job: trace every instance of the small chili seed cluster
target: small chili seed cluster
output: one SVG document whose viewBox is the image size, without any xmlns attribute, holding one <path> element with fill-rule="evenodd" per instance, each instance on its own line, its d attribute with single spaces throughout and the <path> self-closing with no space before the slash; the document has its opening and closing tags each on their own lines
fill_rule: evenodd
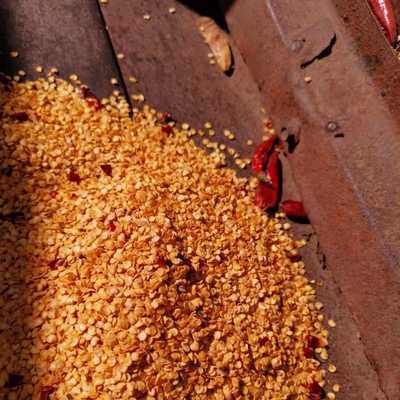
<svg viewBox="0 0 400 400">
<path fill-rule="evenodd" d="M 122 98 L 113 96 L 101 106 L 94 101 L 88 102 L 72 84 L 56 79 L 52 82 L 41 79 L 35 82 L 13 83 L 1 91 L 0 159 L 0 394 L 9 399 L 38 399 L 42 386 L 54 386 L 51 399 L 229 399 L 309 399 L 307 384 L 315 381 L 323 384 L 324 371 L 318 371 L 319 362 L 303 354 L 310 334 L 327 343 L 327 332 L 323 329 L 314 306 L 315 292 L 306 279 L 303 262 L 291 263 L 285 255 L 297 247 L 278 222 L 253 205 L 253 194 L 245 189 L 246 181 L 238 178 L 232 170 L 219 168 L 220 163 L 195 146 L 187 132 L 174 127 L 172 133 L 166 134 L 157 120 L 155 111 L 147 107 L 130 118 L 128 105 Z M 23 377 L 23 385 L 10 388 L 10 374 Z"/>
</svg>

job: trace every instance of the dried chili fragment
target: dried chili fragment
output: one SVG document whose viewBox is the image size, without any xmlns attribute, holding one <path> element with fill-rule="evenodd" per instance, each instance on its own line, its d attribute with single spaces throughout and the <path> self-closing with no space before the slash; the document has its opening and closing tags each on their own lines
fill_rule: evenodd
<svg viewBox="0 0 400 400">
<path fill-rule="evenodd" d="M 161 118 L 160 119 L 161 122 L 163 123 L 167 123 L 171 121 L 172 120 L 171 115 L 172 114 L 168 111 L 167 111 L 163 113 Z"/>
<path fill-rule="evenodd" d="M 260 346 L 264 346 L 265 344 L 269 342 L 269 338 L 267 337 L 263 337 L 265 338 L 262 338 L 259 340 Z"/>
<path fill-rule="evenodd" d="M 57 191 L 51 191 L 50 193 L 53 198 L 57 198 L 55 197 L 59 194 L 58 193 Z"/>
<path fill-rule="evenodd" d="M 15 374 L 9 373 L 8 380 L 5 386 L 6 387 L 8 388 L 15 387 L 23 385 L 24 376 L 17 374 Z"/>
<path fill-rule="evenodd" d="M 287 200 L 280 203 L 280 208 L 281 206 L 282 210 L 286 215 L 289 219 L 300 220 L 305 222 L 307 221 L 308 223 L 308 216 L 304 209 L 303 204 L 303 203 L 298 201 L 292 200 Z"/>
<path fill-rule="evenodd" d="M 257 175 L 266 170 L 271 152 L 274 150 L 275 146 L 279 139 L 275 133 L 267 140 L 263 142 L 258 146 L 256 147 L 252 161 L 252 168 L 253 172 Z"/>
<path fill-rule="evenodd" d="M 41 389 L 40 393 L 40 397 L 39 400 L 49 400 L 49 396 L 55 391 L 55 387 L 51 386 L 43 386 Z"/>
<path fill-rule="evenodd" d="M 112 222 L 111 221 L 109 227 L 110 225 L 110 231 L 113 232 L 116 230 L 116 225 Z"/>
<path fill-rule="evenodd" d="M 112 176 L 112 169 L 111 165 L 107 164 L 104 164 L 100 165 L 100 167 L 106 175 L 110 176 L 111 178 Z"/>
<path fill-rule="evenodd" d="M 9 222 L 15 223 L 20 220 L 24 218 L 24 214 L 20 212 L 12 212 L 8 214 L 0 214 L 0 220 L 7 221 L 11 221 Z"/>
<path fill-rule="evenodd" d="M 75 183 L 80 184 L 81 180 L 82 180 L 78 174 L 74 171 L 71 170 L 68 174 L 67 176 L 70 181 Z"/>
<path fill-rule="evenodd" d="M 302 386 L 306 388 L 313 397 L 315 400 L 319 400 L 323 398 L 325 395 L 325 393 L 322 387 L 314 380 L 313 379 L 312 383 L 302 384 Z"/>
<path fill-rule="evenodd" d="M 316 348 L 321 348 L 325 346 L 325 343 L 320 339 L 314 336 L 310 335 L 307 337 L 307 341 L 308 347 L 315 349 Z"/>
<path fill-rule="evenodd" d="M 19 122 L 24 122 L 29 120 L 29 115 L 25 112 L 18 112 L 11 115 L 12 118 L 17 120 Z"/>
<path fill-rule="evenodd" d="M 308 347 L 304 347 L 306 348 L 303 348 L 303 350 L 305 357 L 310 358 L 314 358 L 315 354 L 313 349 Z"/>
<path fill-rule="evenodd" d="M 88 87 L 82 87 L 80 91 L 80 93 L 83 99 L 85 99 L 88 105 L 94 106 L 97 110 L 104 108 L 104 106 L 98 98 L 92 93 L 90 91 Z"/>
<path fill-rule="evenodd" d="M 63 265 L 65 261 L 65 258 L 58 258 L 51 261 L 47 262 L 47 264 L 50 268 L 50 269 L 54 270 L 58 268 L 58 267 Z"/>
<path fill-rule="evenodd" d="M 288 254 L 287 256 L 289 260 L 293 263 L 298 262 L 302 259 L 302 256 L 299 254 Z"/>
<path fill-rule="evenodd" d="M 172 127 L 169 125 L 165 125 L 167 126 L 162 126 L 161 131 L 162 129 L 162 132 L 168 135 L 172 132 Z"/>
</svg>

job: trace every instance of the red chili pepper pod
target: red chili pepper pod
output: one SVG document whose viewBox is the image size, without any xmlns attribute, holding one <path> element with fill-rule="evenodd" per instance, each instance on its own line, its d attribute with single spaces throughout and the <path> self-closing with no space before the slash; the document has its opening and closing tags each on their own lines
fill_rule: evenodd
<svg viewBox="0 0 400 400">
<path fill-rule="evenodd" d="M 390 0 L 367 0 L 370 7 L 372 11 L 375 15 L 383 28 L 386 36 L 390 44 L 393 46 L 396 41 L 397 35 L 397 29 L 396 20 L 393 8 L 391 4 Z"/>
<path fill-rule="evenodd" d="M 266 170 L 270 153 L 274 148 L 275 145 L 279 139 L 275 133 L 267 140 L 261 143 L 255 150 L 254 155 L 252 161 L 252 168 L 253 172 L 257 175 Z"/>
<path fill-rule="evenodd" d="M 282 210 L 286 215 L 289 218 L 303 220 L 307 220 L 308 222 L 308 218 L 307 214 L 304 209 L 302 202 L 291 200 L 287 200 L 280 203 Z"/>
<path fill-rule="evenodd" d="M 268 211 L 275 207 L 277 203 L 280 189 L 279 168 L 279 162 L 278 155 L 275 151 L 270 157 L 267 168 L 267 173 L 271 181 L 271 185 L 267 185 L 261 182 L 260 181 L 256 189 L 254 201 L 257 206 Z"/>
</svg>

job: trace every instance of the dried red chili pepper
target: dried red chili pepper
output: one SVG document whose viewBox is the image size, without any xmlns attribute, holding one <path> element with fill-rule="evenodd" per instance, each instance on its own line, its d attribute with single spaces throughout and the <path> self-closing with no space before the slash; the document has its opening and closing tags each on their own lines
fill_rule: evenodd
<svg viewBox="0 0 400 400">
<path fill-rule="evenodd" d="M 47 261 L 47 265 L 51 268 L 49 269 L 56 269 L 64 264 L 65 260 L 64 258 L 58 258 L 48 262 Z"/>
<path fill-rule="evenodd" d="M 50 395 L 55 391 L 55 388 L 52 386 L 43 386 L 41 389 L 40 393 L 40 397 L 39 400 L 48 400 Z"/>
<path fill-rule="evenodd" d="M 386 36 L 390 44 L 393 46 L 396 40 L 397 34 L 397 29 L 396 20 L 393 8 L 391 4 L 390 0 L 367 0 L 370 7 L 372 11 L 375 15 L 383 28 Z"/>
<path fill-rule="evenodd" d="M 162 132 L 169 135 L 172 131 L 172 127 L 169 125 L 165 125 L 167 126 L 162 126 L 161 131 L 162 129 Z"/>
<path fill-rule="evenodd" d="M 8 214 L 0 214 L 0 220 L 7 221 L 11 221 L 9 222 L 15 223 L 19 220 L 20 220 L 24 218 L 24 214 L 20 212 L 12 212 Z"/>
<path fill-rule="evenodd" d="M 106 175 L 110 176 L 111 178 L 112 174 L 112 169 L 111 165 L 107 164 L 104 164 L 100 165 L 100 167 Z"/>
<path fill-rule="evenodd" d="M 79 175 L 75 172 L 71 170 L 68 174 L 67 176 L 68 178 L 71 182 L 76 182 L 74 183 L 80 184 L 81 180 L 82 180 Z"/>
<path fill-rule="evenodd" d="M 24 376 L 17 374 L 15 374 L 9 373 L 8 378 L 8 380 L 5 386 L 5 387 L 12 388 L 10 387 L 15 387 L 23 385 Z"/>
<path fill-rule="evenodd" d="M 315 355 L 314 350 L 308 347 L 304 347 L 306 348 L 303 348 L 303 350 L 305 357 L 310 358 L 314 358 Z"/>
<path fill-rule="evenodd" d="M 15 119 L 19 122 L 24 122 L 29 120 L 29 115 L 25 112 L 18 112 L 11 115 L 11 117 Z"/>
<path fill-rule="evenodd" d="M 55 198 L 58 194 L 58 192 L 56 191 L 51 191 L 50 193 L 53 198 Z"/>
<path fill-rule="evenodd" d="M 275 133 L 267 140 L 263 142 L 258 146 L 256 147 L 252 161 L 252 168 L 253 172 L 257 175 L 266 170 L 267 164 L 268 166 L 268 161 L 270 154 L 273 150 L 275 145 L 279 139 Z"/>
<path fill-rule="evenodd" d="M 286 215 L 287 217 L 292 219 L 308 221 L 308 216 L 304 209 L 302 202 L 297 201 L 293 200 L 287 200 L 280 203 L 282 210 Z"/>
<path fill-rule="evenodd" d="M 299 254 L 288 254 L 287 256 L 292 263 L 294 263 L 300 261 L 302 258 L 303 257 Z"/>
<path fill-rule="evenodd" d="M 82 87 L 80 91 L 80 93 L 83 99 L 85 99 L 88 105 L 93 105 L 97 110 L 104 108 L 104 106 L 98 98 L 92 93 L 90 91 L 88 87 Z"/>
<path fill-rule="evenodd" d="M 268 341 L 269 343 L 269 338 L 267 337 L 263 337 L 265 338 L 262 338 L 259 340 L 260 346 L 264 346 Z"/>
<path fill-rule="evenodd" d="M 277 203 L 280 189 L 279 168 L 279 162 L 278 155 L 275 151 L 270 157 L 267 168 L 267 173 L 271 181 L 270 186 L 262 182 L 259 182 L 255 193 L 254 201 L 256 205 L 263 209 L 267 210 L 267 211 L 275 207 L 276 203 Z"/>
</svg>

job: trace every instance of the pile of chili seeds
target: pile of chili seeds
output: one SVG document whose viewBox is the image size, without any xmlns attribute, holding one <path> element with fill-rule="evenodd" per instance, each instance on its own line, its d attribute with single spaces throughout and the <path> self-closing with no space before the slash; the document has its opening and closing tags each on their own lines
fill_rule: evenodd
<svg viewBox="0 0 400 400">
<path fill-rule="evenodd" d="M 233 170 L 220 168 L 224 163 L 222 154 L 216 151 L 210 155 L 195 146 L 188 133 L 158 119 L 155 110 L 146 107 L 131 118 L 128 105 L 123 98 L 112 97 L 103 105 L 93 96 L 60 79 L 29 81 L 24 83 L 8 82 L 2 77 L 0 140 L 0 355 L 0 392 L 10 400 L 34 398 L 149 399 L 308 399 L 323 387 L 325 370 L 318 370 L 319 361 L 309 355 L 317 348 L 320 357 L 326 359 L 327 331 L 323 328 L 314 305 L 315 291 L 304 276 L 305 271 L 303 262 L 291 263 L 286 254 L 302 244 L 290 238 L 277 219 L 268 216 L 254 205 L 254 196 L 245 179 L 239 179 Z"/>
</svg>

